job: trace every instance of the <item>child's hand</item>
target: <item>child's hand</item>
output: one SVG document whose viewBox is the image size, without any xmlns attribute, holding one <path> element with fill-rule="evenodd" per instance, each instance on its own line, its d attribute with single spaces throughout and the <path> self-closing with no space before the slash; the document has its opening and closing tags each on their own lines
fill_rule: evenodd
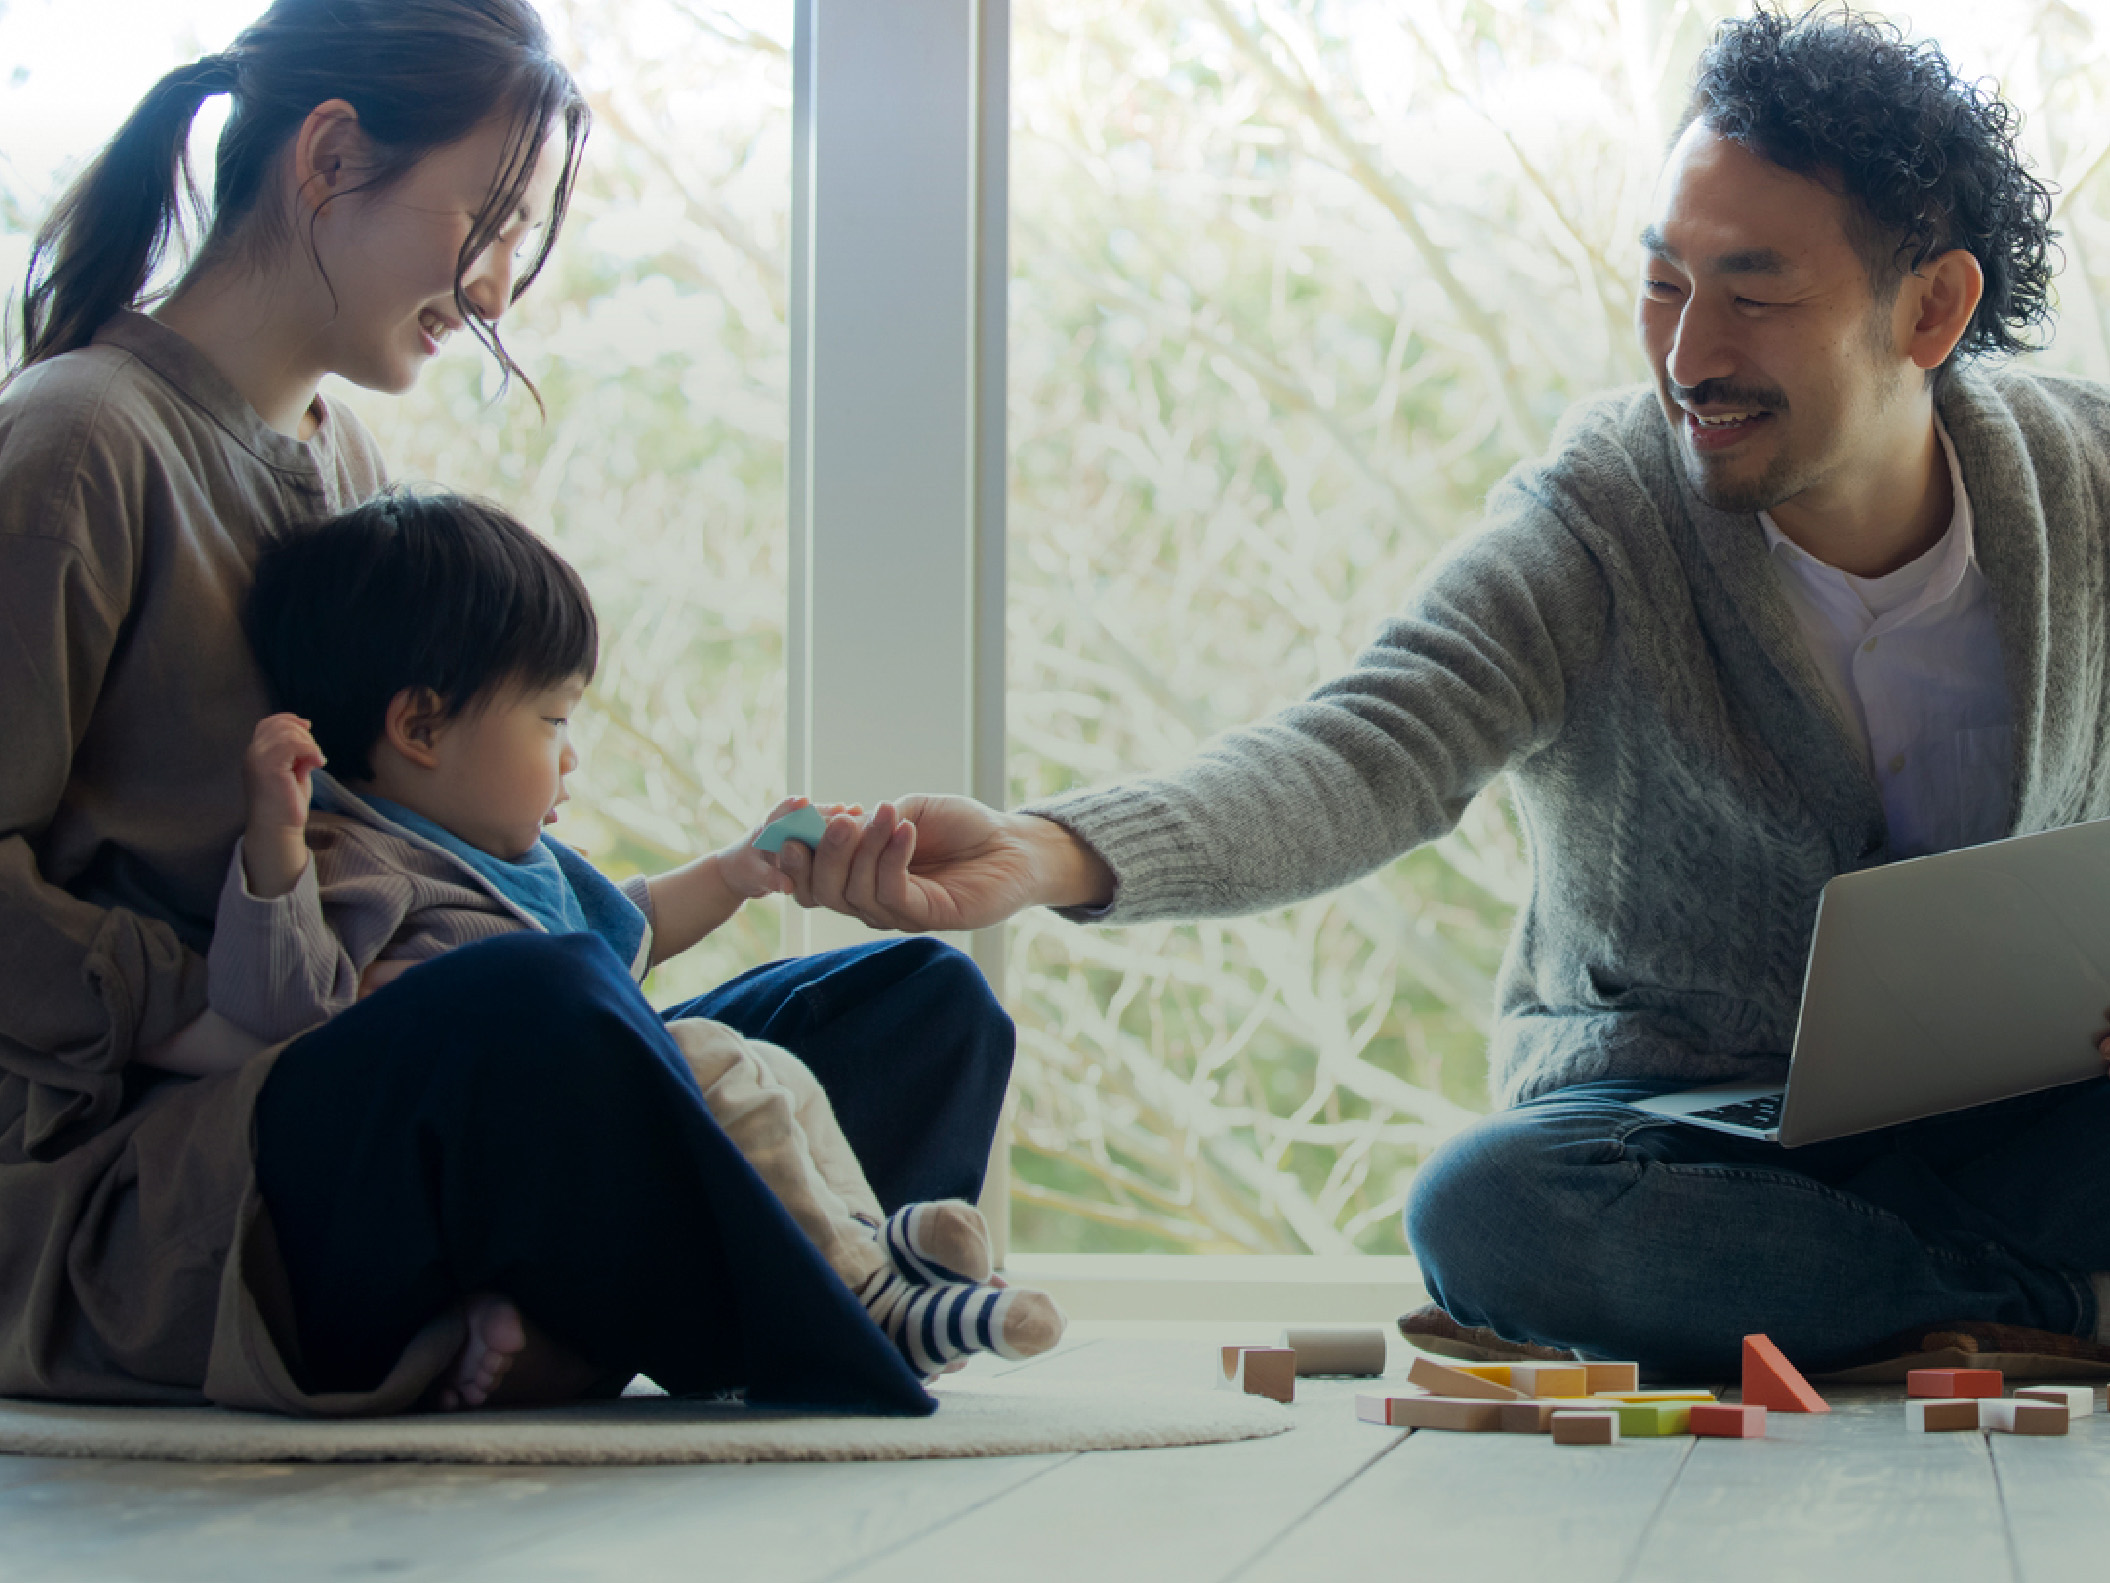
<svg viewBox="0 0 2110 1583">
<path fill-rule="evenodd" d="M 784 799 L 738 843 L 716 854 L 719 874 L 730 889 L 748 900 L 792 890 L 791 880 L 781 870 L 777 854 L 760 851 L 752 844 L 771 823 L 809 804 L 810 800 L 802 795 Z M 826 818 L 841 815 L 862 817 L 862 806 L 836 803 L 822 806 L 818 809 Z"/>
<path fill-rule="evenodd" d="M 308 720 L 283 712 L 266 718 L 258 724 L 244 758 L 244 778 L 249 812 L 243 842 L 244 864 L 251 893 L 266 900 L 289 892 L 307 865 L 305 830 L 312 798 L 312 773 L 326 762 L 310 731 Z"/>
</svg>

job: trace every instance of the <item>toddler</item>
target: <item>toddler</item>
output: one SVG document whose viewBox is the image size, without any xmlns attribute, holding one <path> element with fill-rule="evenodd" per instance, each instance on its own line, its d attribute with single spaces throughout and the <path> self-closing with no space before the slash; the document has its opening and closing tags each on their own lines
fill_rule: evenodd
<svg viewBox="0 0 2110 1583">
<path fill-rule="evenodd" d="M 597 933 L 637 977 L 724 924 L 747 900 L 789 888 L 774 859 L 747 839 L 667 873 L 613 885 L 578 853 L 547 836 L 578 760 L 567 727 L 597 664 L 597 627 L 587 592 L 572 567 L 498 508 L 451 494 L 394 492 L 266 546 L 246 613 L 250 639 L 281 712 L 259 723 L 244 763 L 249 817 L 223 887 L 209 960 L 211 1010 L 249 1036 L 269 1043 L 298 1036 L 421 960 L 514 929 Z M 1055 1345 L 1065 1321 L 1047 1294 L 993 1282 L 986 1226 L 973 1206 L 954 1200 L 882 1211 L 815 1078 L 791 1052 L 699 1018 L 666 1023 L 715 1119 L 915 1368 L 927 1377 L 979 1350 L 1025 1358 Z M 469 1341 L 441 1404 L 476 1406 L 491 1395 L 518 1346 L 521 1318 L 502 1298 L 472 1299 Z M 792 798 L 772 818 L 806 805 Z"/>
</svg>

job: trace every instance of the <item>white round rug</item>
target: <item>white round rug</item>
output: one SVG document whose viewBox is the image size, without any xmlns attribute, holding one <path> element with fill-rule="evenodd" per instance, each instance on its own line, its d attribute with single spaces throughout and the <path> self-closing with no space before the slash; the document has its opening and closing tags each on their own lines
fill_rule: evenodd
<svg viewBox="0 0 2110 1583">
<path fill-rule="evenodd" d="M 547 1410 L 417 1415 L 381 1419 L 307 1420 L 213 1408 L 113 1407 L 0 1399 L 0 1454 L 221 1462 L 406 1461 L 523 1464 L 613 1464 L 889 1460 L 1181 1446 L 1270 1436 L 1293 1427 L 1290 1410 L 1273 1401 L 1208 1389 L 1054 1388 L 1001 1378 L 992 1382 L 941 1386 L 939 1412 L 926 1418 L 817 1416 L 647 1396 Z"/>
</svg>

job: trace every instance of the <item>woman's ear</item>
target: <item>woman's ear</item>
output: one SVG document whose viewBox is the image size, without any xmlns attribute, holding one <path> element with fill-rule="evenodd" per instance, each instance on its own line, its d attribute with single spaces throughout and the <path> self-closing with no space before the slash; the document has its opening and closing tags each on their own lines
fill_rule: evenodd
<svg viewBox="0 0 2110 1583">
<path fill-rule="evenodd" d="M 390 701 L 384 719 L 383 741 L 396 754 L 418 769 L 431 770 L 439 765 L 441 741 L 449 724 L 443 700 L 430 688 L 416 687 L 401 690 Z"/>
<path fill-rule="evenodd" d="M 352 104 L 342 99 L 333 99 L 320 104 L 308 114 L 294 140 L 292 153 L 294 186 L 311 212 L 319 212 L 331 199 L 358 185 L 361 173 L 371 164 L 371 146 Z"/>
</svg>

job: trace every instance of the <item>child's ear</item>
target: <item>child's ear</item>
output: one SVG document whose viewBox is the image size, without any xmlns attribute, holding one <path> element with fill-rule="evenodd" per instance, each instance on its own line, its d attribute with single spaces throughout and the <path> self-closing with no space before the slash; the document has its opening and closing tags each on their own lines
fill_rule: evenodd
<svg viewBox="0 0 2110 1583">
<path fill-rule="evenodd" d="M 414 687 L 401 690 L 389 702 L 384 721 L 384 740 L 399 755 L 418 768 L 429 770 L 438 766 L 440 740 L 448 723 L 443 700 L 430 688 Z"/>
</svg>

